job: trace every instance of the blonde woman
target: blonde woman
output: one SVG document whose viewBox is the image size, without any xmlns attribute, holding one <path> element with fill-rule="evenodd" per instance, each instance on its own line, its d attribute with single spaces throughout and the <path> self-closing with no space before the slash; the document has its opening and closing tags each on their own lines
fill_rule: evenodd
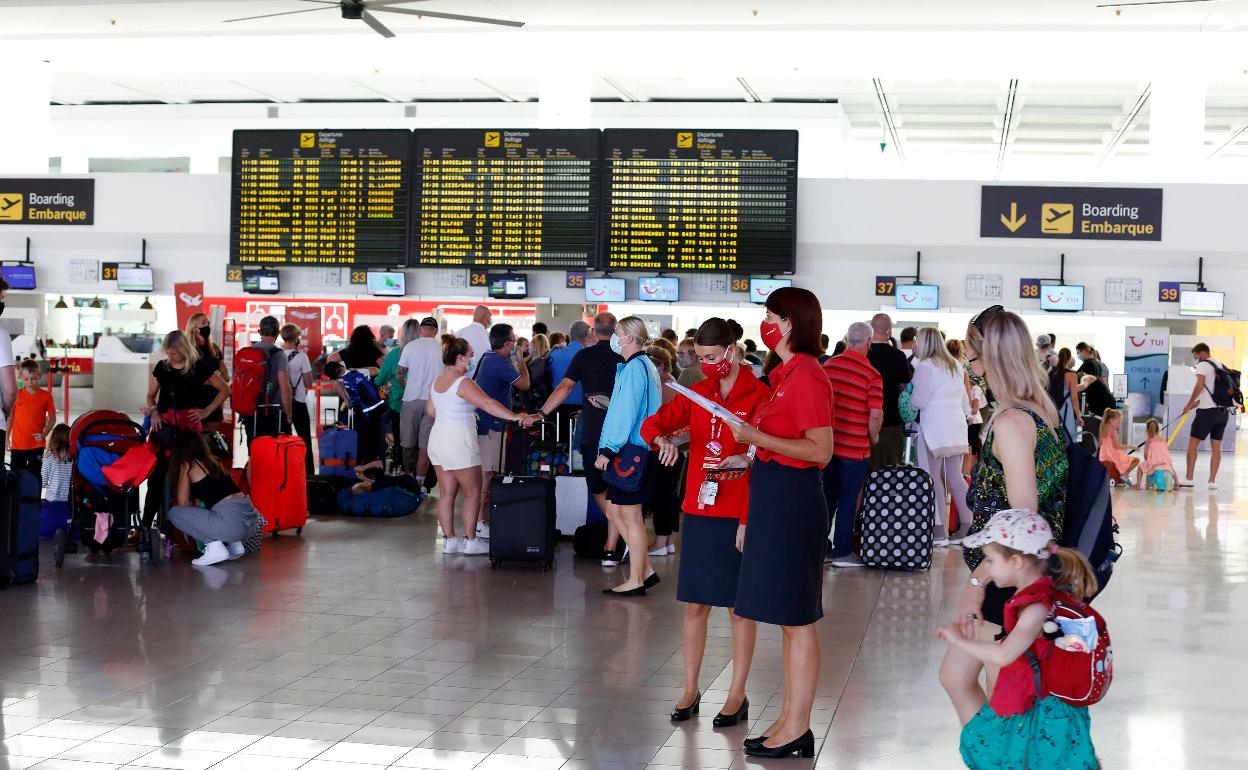
<svg viewBox="0 0 1248 770">
<path fill-rule="evenodd" d="M 200 360 L 213 362 L 209 364 L 204 364 L 205 368 L 214 368 L 224 383 L 228 385 L 230 378 L 230 373 L 224 361 L 224 357 L 221 347 L 211 338 L 211 324 L 208 316 L 203 313 L 194 313 L 188 320 L 184 333 L 189 343 L 194 346 Z M 209 431 L 217 430 L 223 418 L 222 410 L 219 406 L 206 418 L 204 430 Z M 208 383 L 201 390 L 201 403 L 195 405 L 199 407 L 210 405 L 218 393 L 214 384 Z"/>
<path fill-rule="evenodd" d="M 962 474 L 963 457 L 969 452 L 967 422 L 970 412 L 966 376 L 961 366 L 950 353 L 940 332 L 935 327 L 923 327 L 917 333 L 912 361 L 914 366 L 912 404 L 919 412 L 918 429 L 918 465 L 932 476 L 936 506 L 936 545 L 942 547 L 957 544 L 962 534 L 950 530 L 946 517 L 950 507 L 945 494 L 951 495 L 958 515 L 959 529 L 964 530 L 969 526 L 969 513 L 966 507 L 967 485 Z"/>
<path fill-rule="evenodd" d="M 621 468 L 621 463 L 632 464 L 632 458 L 617 456 L 625 445 L 647 446 L 640 433 L 642 423 L 660 408 L 662 401 L 659 374 L 654 364 L 645 352 L 650 340 L 644 321 L 634 315 L 617 321 L 616 330 L 610 340 L 611 349 L 624 358 L 625 363 L 617 366 L 617 374 L 599 441 L 596 469 L 605 472 L 612 463 Z M 657 452 L 651 450 L 639 459 L 644 464 L 640 486 L 632 491 L 607 484 L 608 516 L 614 515 L 614 523 L 622 534 L 631 554 L 629 579 L 618 587 L 604 589 L 604 593 L 613 596 L 644 596 L 647 589 L 659 583 L 659 577 L 651 568 L 647 553 L 648 537 L 643 518 L 643 507 L 654 493 L 658 470 Z"/>
<path fill-rule="evenodd" d="M 973 513 L 969 535 L 982 531 L 993 514 L 1013 507 L 1038 511 L 1050 525 L 1054 538 L 1060 541 L 1063 529 L 1068 467 L 1064 446 L 1053 427 L 1058 424 L 1058 414 L 1046 391 L 1046 380 L 1035 357 L 1029 330 L 1021 318 L 996 304 L 977 315 L 969 324 L 964 346 L 973 375 L 985 378 L 997 404 L 995 411 L 986 428 L 982 452 L 973 473 L 967 501 Z M 964 548 L 964 560 L 971 571 L 953 619 L 968 637 L 981 633 L 981 624 L 993 624 L 982 629 L 985 635 L 995 634 L 1003 623 L 1004 605 L 1015 591 L 997 586 L 991 581 L 980 548 Z M 978 678 L 984 665 L 968 653 L 951 646 L 941 664 L 939 677 L 964 726 L 975 714 L 986 698 Z"/>
</svg>

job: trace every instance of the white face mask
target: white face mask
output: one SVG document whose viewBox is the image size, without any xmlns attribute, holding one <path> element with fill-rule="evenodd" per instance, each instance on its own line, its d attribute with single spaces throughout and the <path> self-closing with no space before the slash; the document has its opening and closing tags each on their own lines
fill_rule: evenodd
<svg viewBox="0 0 1248 770">
<path fill-rule="evenodd" d="M 621 339 L 617 334 L 613 334 L 610 339 L 609 344 L 612 351 L 618 355 L 622 355 L 622 346 Z"/>
</svg>

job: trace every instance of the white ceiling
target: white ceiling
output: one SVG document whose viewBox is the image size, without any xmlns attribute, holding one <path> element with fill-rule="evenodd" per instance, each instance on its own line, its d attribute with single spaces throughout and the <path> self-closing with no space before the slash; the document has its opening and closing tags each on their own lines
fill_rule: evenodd
<svg viewBox="0 0 1248 770">
<path fill-rule="evenodd" d="M 836 101 L 843 107 L 850 141 L 867 146 L 886 140 L 912 164 L 930 157 L 1050 157 L 1099 163 L 1107 156 L 1145 156 L 1151 104 L 1136 108 L 1153 80 L 1171 77 L 1206 84 L 1205 148 L 1229 158 L 1248 159 L 1248 0 L 1218 0 L 1161 6 L 1097 8 L 1099 0 L 498 0 L 427 0 L 407 7 L 524 20 L 529 26 L 519 30 L 389 14 L 381 17 L 400 37 L 385 41 L 360 22 L 341 19 L 337 9 L 229 24 L 224 19 L 316 7 L 302 0 L 0 0 L 0 46 L 51 62 L 52 99 L 62 104 L 349 101 L 536 101 L 543 76 L 560 69 L 585 73 L 594 99 L 633 101 Z"/>
</svg>

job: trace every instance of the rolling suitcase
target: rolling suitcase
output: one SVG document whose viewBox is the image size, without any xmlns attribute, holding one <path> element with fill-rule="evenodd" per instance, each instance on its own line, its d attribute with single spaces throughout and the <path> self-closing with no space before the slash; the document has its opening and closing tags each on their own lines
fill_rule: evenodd
<svg viewBox="0 0 1248 770">
<path fill-rule="evenodd" d="M 267 521 L 265 533 L 293 529 L 300 535 L 307 520 L 307 482 L 305 466 L 306 447 L 301 439 L 294 436 L 282 435 L 277 437 L 259 437 L 252 442 L 249 478 L 252 503 Z"/>
<path fill-rule="evenodd" d="M 556 480 L 550 477 L 505 475 L 491 479 L 491 507 L 489 557 L 493 569 L 505 561 L 539 562 L 544 572 L 553 566 L 556 537 Z M 508 426 L 501 451 L 505 453 L 507 441 L 512 429 Z"/>
<path fill-rule="evenodd" d="M 358 434 L 354 430 L 336 427 L 328 427 L 322 432 L 318 443 L 320 459 L 319 475 L 334 475 L 356 481 L 355 468 L 358 458 Z"/>
<path fill-rule="evenodd" d="M 39 572 L 39 545 L 41 481 L 32 472 L 6 472 L 0 478 L 3 484 L 0 494 L 0 587 L 35 582 Z"/>
<path fill-rule="evenodd" d="M 893 466 L 872 471 L 866 479 L 860 516 L 861 530 L 861 559 L 865 565 L 878 568 L 904 570 L 926 570 L 931 566 L 936 507 L 932 478 L 925 470 L 911 466 Z"/>
</svg>

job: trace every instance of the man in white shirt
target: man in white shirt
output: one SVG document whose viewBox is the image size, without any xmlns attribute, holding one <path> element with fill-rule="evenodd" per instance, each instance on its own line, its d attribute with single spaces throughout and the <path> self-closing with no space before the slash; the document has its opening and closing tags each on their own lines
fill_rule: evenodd
<svg viewBox="0 0 1248 770">
<path fill-rule="evenodd" d="M 5 445 L 8 422 L 17 397 L 17 386 L 11 337 L 8 332 L 0 327 L 0 466 L 3 466 L 3 449 Z M 0 315 L 3 314 L 4 300 L 10 287 L 4 279 L 0 277 Z"/>
<path fill-rule="evenodd" d="M 404 467 L 413 474 L 417 483 L 422 485 L 429 470 L 428 443 L 434 419 L 426 413 L 426 406 L 434 380 L 442 370 L 442 346 L 437 338 L 438 322 L 432 317 L 425 317 L 420 323 L 418 336 L 406 344 L 400 354 L 397 377 L 404 389 L 400 419 L 400 442 L 402 447 Z"/>
<path fill-rule="evenodd" d="M 472 348 L 473 358 L 469 365 L 468 374 L 472 375 L 481 356 L 490 351 L 490 345 L 488 331 L 492 323 L 491 310 L 483 305 L 479 305 L 473 311 L 472 322 L 457 332 L 457 336 L 468 341 Z"/>
<path fill-rule="evenodd" d="M 1201 442 L 1208 438 L 1210 442 L 1210 472 L 1208 488 L 1212 490 L 1217 488 L 1216 479 L 1220 465 L 1221 443 L 1230 415 L 1229 405 L 1216 403 L 1213 397 L 1220 364 L 1212 359 L 1209 346 L 1202 342 L 1194 346 L 1191 351 L 1195 361 L 1196 382 L 1191 396 L 1183 411 L 1187 412 L 1195 408 L 1196 414 L 1192 419 L 1186 456 L 1186 479 L 1179 482 L 1181 487 L 1192 487 L 1198 448 Z"/>
</svg>

